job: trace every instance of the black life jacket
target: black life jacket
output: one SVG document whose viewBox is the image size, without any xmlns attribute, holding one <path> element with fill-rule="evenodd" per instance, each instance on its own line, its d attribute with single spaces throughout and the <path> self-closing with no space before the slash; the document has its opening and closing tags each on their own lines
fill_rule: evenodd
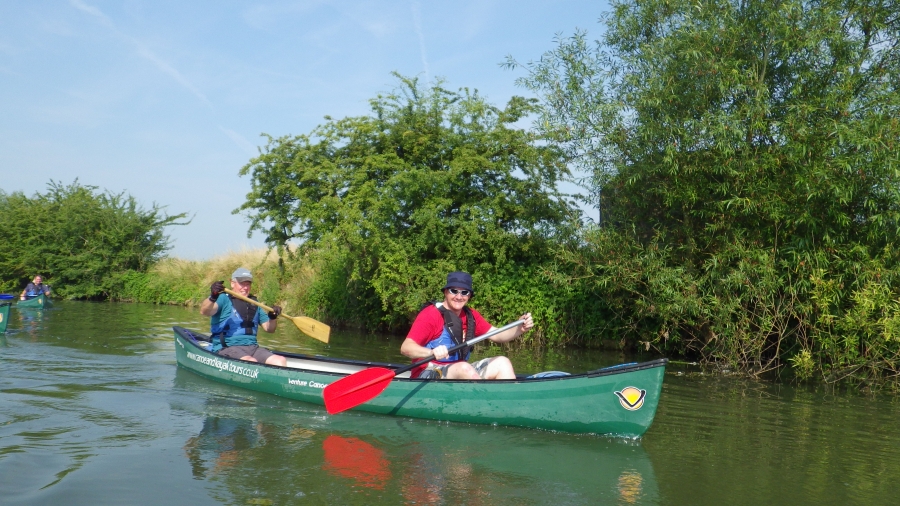
<svg viewBox="0 0 900 506">
<path fill-rule="evenodd" d="M 466 306 L 463 309 L 466 319 L 466 328 L 465 337 L 463 337 L 462 324 L 461 318 L 457 314 L 441 305 L 435 304 L 435 307 L 439 310 L 443 317 L 444 321 L 444 327 L 456 345 L 462 344 L 467 340 L 475 339 L 475 322 L 474 315 L 471 309 Z M 472 350 L 473 346 L 467 346 L 452 354 L 451 357 L 455 355 L 457 360 L 467 360 Z"/>
</svg>

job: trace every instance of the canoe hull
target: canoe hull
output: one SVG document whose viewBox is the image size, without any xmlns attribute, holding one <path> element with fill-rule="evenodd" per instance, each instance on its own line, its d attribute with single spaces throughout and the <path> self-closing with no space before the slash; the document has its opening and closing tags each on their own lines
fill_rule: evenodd
<svg viewBox="0 0 900 506">
<path fill-rule="evenodd" d="M 37 308 L 39 309 L 51 307 L 52 305 L 50 298 L 44 295 L 40 295 L 23 301 L 23 300 L 18 301 L 16 307 L 19 308 Z"/>
<path fill-rule="evenodd" d="M 11 303 L 7 302 L 0 302 L 0 334 L 6 331 Z"/>
<path fill-rule="evenodd" d="M 600 370 L 589 373 L 558 378 L 487 381 L 444 380 L 430 381 L 395 378 L 381 395 L 354 409 L 387 415 L 469 423 L 526 427 L 575 433 L 590 433 L 639 438 L 649 427 L 655 415 L 667 360 L 661 360 Z M 383 366 L 390 365 L 337 360 L 278 352 L 293 361 L 308 363 L 311 367 L 302 369 L 275 367 L 229 359 L 206 351 L 195 337 L 196 333 L 175 326 L 176 357 L 178 365 L 205 377 L 231 385 L 320 405 L 324 404 L 322 392 L 325 386 L 344 377 L 353 370 L 338 372 L 317 369 L 335 364 L 348 367 L 355 364 L 357 370 L 374 365 Z"/>
</svg>

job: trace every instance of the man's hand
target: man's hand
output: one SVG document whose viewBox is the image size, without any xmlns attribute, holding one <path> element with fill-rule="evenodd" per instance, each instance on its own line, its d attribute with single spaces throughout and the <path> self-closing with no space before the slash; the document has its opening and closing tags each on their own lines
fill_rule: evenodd
<svg viewBox="0 0 900 506">
<path fill-rule="evenodd" d="M 534 324 L 531 313 L 530 312 L 522 315 L 519 319 L 524 321 L 524 323 L 521 327 L 521 334 L 523 334 L 532 328 L 533 328 Z"/>
<path fill-rule="evenodd" d="M 210 289 L 210 294 L 209 301 L 215 302 L 219 295 L 224 292 L 224 281 L 216 281 L 211 284 Z"/>
<path fill-rule="evenodd" d="M 436 360 L 442 360 L 446 359 L 449 355 L 447 346 L 441 345 L 436 347 L 432 350 L 432 354 L 433 354 Z"/>
<path fill-rule="evenodd" d="M 268 313 L 267 312 L 268 317 L 272 320 L 275 320 L 280 315 L 282 311 L 281 307 L 277 305 L 273 305 L 272 307 L 272 311 Z"/>
</svg>

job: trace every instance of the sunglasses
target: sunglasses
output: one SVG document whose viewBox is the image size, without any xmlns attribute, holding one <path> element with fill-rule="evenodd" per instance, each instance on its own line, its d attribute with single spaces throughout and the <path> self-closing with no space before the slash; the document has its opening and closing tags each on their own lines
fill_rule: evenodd
<svg viewBox="0 0 900 506">
<path fill-rule="evenodd" d="M 464 289 L 448 288 L 450 289 L 448 289 L 451 294 L 456 295 L 468 296 L 473 293 L 472 292 L 472 291 Z"/>
</svg>

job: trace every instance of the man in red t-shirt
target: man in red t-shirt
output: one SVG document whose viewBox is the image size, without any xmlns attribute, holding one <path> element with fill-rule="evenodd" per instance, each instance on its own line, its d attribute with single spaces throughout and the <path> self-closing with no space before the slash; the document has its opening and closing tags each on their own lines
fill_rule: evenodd
<svg viewBox="0 0 900 506">
<path fill-rule="evenodd" d="M 401 347 L 401 353 L 415 361 L 434 355 L 435 360 L 411 370 L 412 378 L 461 379 L 515 379 L 514 368 L 506 356 L 489 357 L 472 364 L 466 362 L 470 350 L 465 348 L 450 355 L 447 348 L 496 329 L 476 311 L 466 306 L 473 295 L 471 276 L 465 272 L 451 272 L 443 289 L 444 298 L 442 302 L 425 307 L 418 315 Z M 533 327 L 533 321 L 530 313 L 520 316 L 523 324 L 488 338 L 497 343 L 508 342 L 520 336 Z"/>
</svg>

